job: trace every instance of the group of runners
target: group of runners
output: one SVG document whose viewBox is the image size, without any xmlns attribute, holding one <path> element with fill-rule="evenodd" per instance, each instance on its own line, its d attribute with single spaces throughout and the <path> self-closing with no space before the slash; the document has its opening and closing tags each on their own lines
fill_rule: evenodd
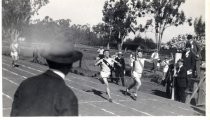
<svg viewBox="0 0 210 120">
<path fill-rule="evenodd" d="M 110 57 L 110 53 L 109 50 L 103 50 L 103 48 L 98 49 L 99 55 L 95 65 L 97 65 L 101 67 L 100 76 L 101 78 L 105 84 L 109 102 L 112 102 L 112 98 L 111 98 L 109 86 L 108 81 L 108 77 L 109 79 L 112 73 L 113 67 L 115 68 L 115 75 L 117 79 L 117 84 L 120 79 L 121 79 L 122 83 L 122 86 L 125 86 L 124 76 L 125 72 L 125 62 L 123 58 L 122 57 L 122 53 L 120 50 L 117 54 L 117 55 L 118 56 L 114 55 L 116 57 Z M 132 84 L 128 85 L 125 90 L 125 95 L 131 95 L 131 97 L 135 100 L 137 100 L 137 93 L 142 83 L 141 84 L 141 79 L 144 68 L 145 61 L 152 63 L 158 58 L 156 57 L 149 59 L 143 58 L 143 54 L 141 49 L 137 49 L 135 55 L 133 55 L 131 54 L 130 58 L 131 76 L 134 80 Z M 156 53 L 152 55 L 152 57 L 155 56 Z M 131 89 L 134 88 L 134 89 L 132 92 Z M 103 52 L 101 52 L 102 50 Z M 101 54 L 103 53 L 103 55 Z"/>
</svg>

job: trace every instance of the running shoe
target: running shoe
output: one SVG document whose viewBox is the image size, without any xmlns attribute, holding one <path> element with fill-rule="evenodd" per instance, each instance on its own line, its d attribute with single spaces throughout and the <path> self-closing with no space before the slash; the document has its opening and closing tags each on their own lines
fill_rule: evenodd
<svg viewBox="0 0 210 120">
<path fill-rule="evenodd" d="M 112 103 L 114 101 L 110 98 L 107 100 Z"/>
</svg>

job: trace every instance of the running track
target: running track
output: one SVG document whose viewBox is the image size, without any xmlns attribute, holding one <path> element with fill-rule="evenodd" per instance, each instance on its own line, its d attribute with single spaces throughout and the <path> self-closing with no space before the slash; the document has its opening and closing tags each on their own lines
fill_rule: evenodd
<svg viewBox="0 0 210 120">
<path fill-rule="evenodd" d="M 79 102 L 79 115 L 82 116 L 192 116 L 196 116 L 200 114 L 192 108 L 194 107 L 189 105 L 181 103 L 154 95 L 145 93 L 139 91 L 138 96 L 138 101 L 133 101 L 129 96 L 124 96 L 120 90 L 124 90 L 125 88 L 114 84 L 110 84 L 111 94 L 114 101 L 110 103 L 106 100 L 107 96 L 103 91 L 105 90 L 104 86 L 96 79 L 77 75 L 75 74 L 69 73 L 65 81 L 68 86 L 74 91 L 78 98 Z M 3 101 L 3 116 L 10 116 L 11 107 L 13 99 L 14 92 L 15 92 L 19 84 L 25 79 L 42 73 L 48 69 L 46 66 L 44 66 L 24 61 L 20 60 L 19 63 L 20 67 L 12 68 L 11 65 L 11 57 L 2 56 L 2 85 L 3 91 L 2 89 Z M 146 86 L 149 87 L 151 86 Z"/>
</svg>

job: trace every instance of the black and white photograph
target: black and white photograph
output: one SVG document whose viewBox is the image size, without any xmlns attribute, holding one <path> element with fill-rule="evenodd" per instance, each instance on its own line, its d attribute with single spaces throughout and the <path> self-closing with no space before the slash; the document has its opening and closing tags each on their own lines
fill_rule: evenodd
<svg viewBox="0 0 210 120">
<path fill-rule="evenodd" d="M 207 0 L 1 0 L 1 24 L 1 41 L 2 51 L 1 56 L 2 104 L 1 109 L 2 117 L 12 118 L 21 117 L 54 117 L 58 116 L 67 117 L 107 117 L 124 116 L 145 117 L 170 116 L 174 117 L 181 116 L 207 117 L 207 98 L 206 71 L 207 67 L 206 62 L 208 58 L 206 49 L 207 29 L 206 4 L 210 4 Z"/>
</svg>

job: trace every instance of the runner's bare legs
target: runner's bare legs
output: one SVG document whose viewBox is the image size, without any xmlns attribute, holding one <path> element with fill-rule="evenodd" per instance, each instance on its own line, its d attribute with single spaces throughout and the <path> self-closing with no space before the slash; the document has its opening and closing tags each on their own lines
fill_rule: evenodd
<svg viewBox="0 0 210 120">
<path fill-rule="evenodd" d="M 106 91 L 107 93 L 109 98 L 109 102 L 112 102 L 111 93 L 110 95 L 110 90 L 107 78 L 102 78 L 106 86 Z"/>
</svg>

